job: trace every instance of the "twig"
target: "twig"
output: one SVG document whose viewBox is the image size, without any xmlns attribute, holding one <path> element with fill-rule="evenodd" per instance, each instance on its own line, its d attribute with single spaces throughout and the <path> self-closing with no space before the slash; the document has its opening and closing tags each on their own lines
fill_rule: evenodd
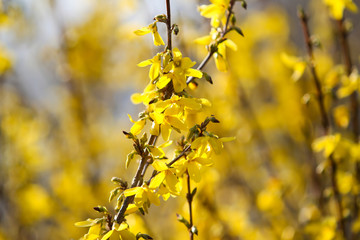
<svg viewBox="0 0 360 240">
<path fill-rule="evenodd" d="M 193 220 L 192 207 L 192 203 L 193 197 L 191 188 L 190 183 L 190 177 L 188 172 L 186 172 L 187 178 L 187 185 L 188 191 L 186 197 L 188 202 L 189 208 L 189 219 L 190 223 L 189 230 L 189 234 L 190 240 L 193 240 L 194 238 L 194 233 L 192 229 L 193 227 Z"/>
<path fill-rule="evenodd" d="M 342 53 L 344 57 L 346 72 L 349 77 L 352 72 L 353 67 L 348 39 L 348 33 L 344 25 L 344 18 L 340 19 L 342 20 L 337 20 L 338 28 L 340 37 L 340 41 L 342 50 Z M 352 118 L 353 138 L 355 143 L 359 143 L 359 112 L 358 95 L 356 91 L 351 94 L 350 99 L 351 103 L 350 103 L 352 111 Z M 359 196 L 358 194 L 354 194 L 353 206 L 354 208 L 352 220 L 356 220 L 359 214 L 359 207 L 358 202 Z M 355 164 L 355 178 L 358 185 L 360 182 L 360 165 L 357 161 Z M 352 237 L 354 239 L 358 239 L 359 235 L 354 233 Z"/>
<path fill-rule="evenodd" d="M 329 135 L 330 131 L 330 127 L 329 120 L 327 113 L 325 109 L 324 98 L 321 87 L 321 84 L 317 74 L 314 62 L 313 48 L 308 25 L 308 18 L 302 8 L 299 12 L 299 18 L 300 18 L 305 38 L 308 55 L 310 59 L 310 67 L 316 88 L 321 117 L 322 123 L 322 127 L 325 135 Z M 331 170 L 330 175 L 332 188 L 335 198 L 337 206 L 338 218 L 338 223 L 345 239 L 347 239 L 346 234 L 345 219 L 344 221 L 342 202 L 341 196 L 336 179 L 337 169 L 337 165 L 332 155 L 330 155 L 329 158 Z"/>
<path fill-rule="evenodd" d="M 170 4 L 170 0 L 166 0 L 167 19 L 166 26 L 167 24 L 167 46 L 170 51 L 172 50 L 172 37 L 171 33 L 172 35 L 171 22 L 171 13 Z"/>
</svg>

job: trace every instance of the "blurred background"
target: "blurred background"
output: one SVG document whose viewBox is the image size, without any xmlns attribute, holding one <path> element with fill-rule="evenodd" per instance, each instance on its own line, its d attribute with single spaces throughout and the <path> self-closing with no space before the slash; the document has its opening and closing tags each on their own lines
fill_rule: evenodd
<svg viewBox="0 0 360 240">
<path fill-rule="evenodd" d="M 148 71 L 135 66 L 139 62 L 150 58 L 161 49 L 153 46 L 151 36 L 139 37 L 132 32 L 151 23 L 154 16 L 165 13 L 164 0 L 1 0 L 0 9 L 0 240 L 79 239 L 87 230 L 75 227 L 73 223 L 98 216 L 92 207 L 105 204 L 111 210 L 114 202 L 108 203 L 109 192 L 114 187 L 110 180 L 114 175 L 130 181 L 135 171 L 136 163 L 125 170 L 125 157 L 131 150 L 131 142 L 121 133 L 131 127 L 127 114 L 135 117 L 145 106 L 131 104 L 130 97 L 133 93 L 141 92 L 148 82 Z M 213 114 L 221 121 L 211 129 L 220 136 L 236 136 L 237 140 L 226 144 L 223 154 L 217 157 L 214 166 L 206 170 L 195 199 L 195 224 L 199 230 L 199 239 L 332 239 L 336 227 L 333 218 L 320 217 L 317 201 L 322 184 L 315 169 L 322 159 L 310 150 L 313 139 L 322 135 L 311 76 L 307 72 L 297 81 L 291 79 L 293 72 L 281 59 L 284 54 L 306 58 L 305 44 L 300 23 L 296 15 L 298 5 L 302 5 L 310 17 L 310 29 L 323 46 L 315 51 L 319 75 L 325 87 L 328 105 L 335 103 L 331 89 L 337 81 L 332 71 L 342 62 L 335 22 L 331 20 L 323 1 L 287 0 L 249 0 L 247 12 L 238 4 L 235 9 L 237 24 L 245 34 L 245 38 L 232 33 L 228 35 L 238 45 L 238 51 L 228 51 L 229 71 L 225 73 L 218 72 L 212 59 L 204 70 L 213 77 L 214 85 L 199 79 L 198 88 L 189 92 L 194 96 L 207 98 L 214 104 L 207 114 Z M 157 239 L 185 239 L 189 236 L 185 227 L 176 220 L 175 212 L 187 215 L 187 206 L 184 197 L 169 200 L 160 206 L 152 206 L 148 215 L 132 215 L 128 220 L 134 233 L 145 232 Z M 191 0 L 176 1 L 172 0 L 173 22 L 179 24 L 180 32 L 173 43 L 187 56 L 199 63 L 206 55 L 206 49 L 194 43 L 194 39 L 208 34 L 210 28 L 209 19 L 201 18 L 196 6 L 210 2 Z M 352 23 L 352 31 L 349 39 L 354 64 L 359 67 L 360 45 L 360 15 L 346 11 L 345 15 Z M 336 116 L 330 115 L 335 129 L 343 129 Z M 349 178 L 340 189 L 345 197 L 348 193 Z M 165 26 L 159 25 L 159 31 L 165 40 Z"/>
</svg>

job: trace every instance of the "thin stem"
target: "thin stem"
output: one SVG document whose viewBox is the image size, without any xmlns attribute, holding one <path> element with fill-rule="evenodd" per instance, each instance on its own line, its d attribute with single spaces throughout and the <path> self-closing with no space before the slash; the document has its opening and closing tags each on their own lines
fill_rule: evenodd
<svg viewBox="0 0 360 240">
<path fill-rule="evenodd" d="M 135 175 L 132 181 L 131 188 L 138 187 L 140 182 L 142 185 L 142 177 L 143 171 L 147 162 L 147 159 L 150 153 L 146 150 L 140 161 L 140 163 L 137 170 Z M 119 211 L 115 217 L 114 220 L 119 224 L 124 220 L 124 216 L 128 206 L 133 200 L 135 196 L 128 196 L 130 197 L 126 197 Z M 151 135 L 148 144 L 152 146 L 155 145 L 155 144 L 157 140 L 157 136 Z"/>
<path fill-rule="evenodd" d="M 322 127 L 325 135 L 329 135 L 330 131 L 330 127 L 328 115 L 325 109 L 324 98 L 321 88 L 321 84 L 317 74 L 315 66 L 314 61 L 313 49 L 308 24 L 308 19 L 304 11 L 301 9 L 299 16 L 302 25 L 303 31 L 305 38 L 308 55 L 310 59 L 310 67 L 316 88 L 321 117 L 322 123 Z M 346 234 L 345 220 L 343 215 L 343 211 L 341 195 L 338 186 L 336 178 L 337 170 L 337 165 L 332 155 L 330 155 L 329 158 L 331 170 L 330 175 L 331 180 L 331 184 L 335 199 L 337 207 L 338 221 L 340 228 L 345 239 L 347 239 Z"/>
<path fill-rule="evenodd" d="M 340 38 L 340 42 L 345 63 L 346 72 L 349 77 L 352 72 L 353 67 L 348 39 L 348 33 L 344 25 L 344 18 L 337 21 Z M 355 143 L 359 143 L 359 112 L 358 95 L 355 90 L 350 97 L 350 104 L 352 111 L 352 118 L 353 138 Z M 353 206 L 354 209 L 352 219 L 356 220 L 359 214 L 359 204 L 358 206 L 359 195 L 354 193 Z M 360 165 L 357 161 L 355 164 L 355 178 L 358 185 L 360 182 Z M 354 233 L 352 237 L 354 239 L 358 239 L 359 235 Z"/>
<path fill-rule="evenodd" d="M 167 46 L 170 51 L 172 50 L 172 38 L 171 33 L 172 35 L 171 22 L 171 15 L 170 0 L 166 0 L 167 19 L 167 24 L 166 22 L 167 28 Z"/>
<path fill-rule="evenodd" d="M 186 172 L 187 178 L 187 187 L 188 191 L 187 195 L 187 199 L 189 207 L 189 220 L 190 224 L 189 229 L 189 234 L 190 240 L 193 240 L 194 238 L 194 234 L 192 230 L 193 224 L 193 219 L 192 206 L 192 202 L 193 198 L 192 193 L 190 182 L 190 177 L 188 172 Z"/>
</svg>

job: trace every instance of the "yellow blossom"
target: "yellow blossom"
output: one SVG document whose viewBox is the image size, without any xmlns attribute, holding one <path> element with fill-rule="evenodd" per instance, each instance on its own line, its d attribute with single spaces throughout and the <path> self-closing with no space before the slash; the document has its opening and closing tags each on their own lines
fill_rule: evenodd
<svg viewBox="0 0 360 240">
<path fill-rule="evenodd" d="M 351 0 L 323 0 L 324 4 L 328 6 L 330 11 L 330 15 L 335 19 L 339 20 L 343 18 L 343 13 L 345 9 L 348 9 L 353 12 L 357 12 L 357 7 L 353 1 Z"/>
<path fill-rule="evenodd" d="M 190 58 L 186 57 L 182 59 L 182 53 L 175 47 L 172 52 L 173 54 L 173 61 L 168 64 L 169 73 L 162 75 L 156 85 L 159 89 L 166 87 L 168 83 L 172 80 L 175 92 L 181 92 L 186 86 L 186 77 L 192 76 L 198 78 L 202 78 L 202 72 L 198 70 L 190 68 L 196 64 L 196 62 L 192 62 Z M 163 71 L 166 72 L 166 69 Z"/>
<path fill-rule="evenodd" d="M 222 24 L 225 24 L 226 18 L 225 14 L 227 9 L 229 5 L 230 0 L 211 0 L 209 1 L 213 4 L 207 5 L 200 5 L 199 10 L 201 15 L 207 18 L 211 18 L 211 26 L 215 27 L 216 28 L 220 26 L 220 22 L 222 22 Z"/>
<path fill-rule="evenodd" d="M 135 31 L 134 33 L 137 35 L 141 36 L 150 33 L 152 33 L 154 45 L 158 46 L 163 45 L 165 45 L 160 35 L 159 35 L 156 23 L 156 21 L 148 26 Z"/>
<path fill-rule="evenodd" d="M 151 80 L 155 80 L 160 74 L 161 68 L 161 54 L 159 53 L 151 59 L 146 60 L 139 63 L 138 66 L 140 67 L 144 67 L 150 65 L 151 65 L 149 73 L 149 76 Z"/>
<path fill-rule="evenodd" d="M 132 188 L 125 190 L 123 194 L 126 197 L 135 195 L 134 202 L 137 207 L 141 208 L 145 205 L 143 204 L 152 203 L 156 205 L 160 205 L 160 201 L 157 194 L 151 189 L 146 185 L 141 186 L 143 187 L 138 187 Z"/>
<path fill-rule="evenodd" d="M 295 81 L 299 80 L 303 74 L 306 68 L 306 62 L 301 58 L 293 56 L 291 56 L 283 52 L 281 55 L 281 59 L 285 66 L 292 69 L 293 71 L 293 75 L 292 73 L 291 79 Z"/>
<path fill-rule="evenodd" d="M 181 190 L 181 183 L 175 174 L 175 169 L 171 168 L 168 167 L 164 161 L 158 160 L 154 161 L 152 165 L 154 168 L 158 173 L 152 180 L 149 186 L 149 188 L 150 188 L 154 189 L 159 187 L 163 182 L 170 193 L 178 196 Z"/>
</svg>

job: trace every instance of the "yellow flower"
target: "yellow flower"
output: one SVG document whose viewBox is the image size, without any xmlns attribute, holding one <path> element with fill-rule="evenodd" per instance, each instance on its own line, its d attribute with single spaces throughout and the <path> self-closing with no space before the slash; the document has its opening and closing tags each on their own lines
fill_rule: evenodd
<svg viewBox="0 0 360 240">
<path fill-rule="evenodd" d="M 134 121 L 130 115 L 128 113 L 128 116 L 131 122 L 134 123 L 130 130 L 130 132 L 134 135 L 138 135 L 144 127 L 146 123 L 146 120 L 145 119 L 141 119 L 137 121 Z"/>
<path fill-rule="evenodd" d="M 335 150 L 339 144 L 341 139 L 341 135 L 340 134 L 336 134 L 334 135 L 330 135 L 321 137 L 315 140 L 312 145 L 313 150 L 316 152 L 324 151 L 324 157 L 329 157 Z"/>
<path fill-rule="evenodd" d="M 144 204 L 152 203 L 156 205 L 160 205 L 160 201 L 157 194 L 151 189 L 146 185 L 141 186 L 143 187 L 138 187 L 132 188 L 125 190 L 123 194 L 126 197 L 135 195 L 134 202 L 136 206 L 140 208 L 144 207 Z"/>
<path fill-rule="evenodd" d="M 215 63 L 218 70 L 224 72 L 226 72 L 228 68 L 226 58 L 226 47 L 228 47 L 233 50 L 236 51 L 237 51 L 237 46 L 232 40 L 228 39 L 226 39 L 226 40 L 218 44 L 217 49 L 217 50 L 214 54 Z"/>
<path fill-rule="evenodd" d="M 162 75 L 156 85 L 159 89 L 166 87 L 168 83 L 172 80 L 175 92 L 181 92 L 187 86 L 186 81 L 186 77 L 192 76 L 198 78 L 202 78 L 202 72 L 198 70 L 190 68 L 196 64 L 196 62 L 192 62 L 190 58 L 186 57 L 182 59 L 182 53 L 175 47 L 172 52 L 173 54 L 173 61 L 169 63 L 167 67 L 164 70 L 164 72 L 169 71 L 169 73 Z"/>
<path fill-rule="evenodd" d="M 357 12 L 357 7 L 353 2 L 352 0 L 323 0 L 324 4 L 328 6 L 330 11 L 330 15 L 335 19 L 339 20 L 343 18 L 343 13 L 346 8 L 353 12 Z"/>
<path fill-rule="evenodd" d="M 230 0 L 211 0 L 209 1 L 213 4 L 207 5 L 201 5 L 199 8 L 200 13 L 203 17 L 210 18 L 211 18 L 211 25 L 216 28 L 219 27 L 221 21 L 224 26 L 226 19 L 225 13 L 229 5 Z"/>
<path fill-rule="evenodd" d="M 140 67 L 144 67 L 150 65 L 151 65 L 149 73 L 149 76 L 151 80 L 155 80 L 160 74 L 161 68 L 161 54 L 159 53 L 151 59 L 146 60 L 139 63 L 138 66 Z"/>
<path fill-rule="evenodd" d="M 300 79 L 304 72 L 306 68 L 306 62 L 301 58 L 293 56 L 290 56 L 283 52 L 281 55 L 281 59 L 285 66 L 292 69 L 294 71 L 291 77 L 292 80 L 296 81 Z"/>
<path fill-rule="evenodd" d="M 187 130 L 187 125 L 185 124 L 186 118 L 186 113 L 189 111 L 199 111 L 202 107 L 202 106 L 207 104 L 206 100 L 202 99 L 190 98 L 180 97 L 175 94 L 172 98 L 164 101 L 160 101 L 150 105 L 153 110 L 149 115 L 153 121 L 153 123 L 150 132 L 152 134 L 158 136 L 161 130 L 162 137 L 166 141 L 168 140 L 171 132 L 171 127 L 176 128 L 176 130 Z"/>
<path fill-rule="evenodd" d="M 158 97 L 159 95 L 158 90 L 157 92 L 156 86 L 155 84 L 149 83 L 142 94 L 138 93 L 133 94 L 131 97 L 131 101 L 135 104 L 143 103 L 145 105 L 149 105 L 149 102 L 154 99 Z"/>
<path fill-rule="evenodd" d="M 181 183 L 174 173 L 175 169 L 169 168 L 164 161 L 159 160 L 155 161 L 154 161 L 152 165 L 157 172 L 158 170 L 158 173 L 152 180 L 149 186 L 149 188 L 154 189 L 160 187 L 161 184 L 165 184 L 166 187 L 171 194 L 175 195 L 179 195 L 181 190 Z"/>
<path fill-rule="evenodd" d="M 352 94 L 352 93 L 356 91 L 360 92 L 360 77 L 356 68 L 350 75 L 351 76 L 343 76 L 342 81 L 342 86 L 338 89 L 337 94 L 339 98 L 343 98 L 348 96 Z"/>
<path fill-rule="evenodd" d="M 146 35 L 144 34 L 152 33 L 154 45 L 158 46 L 163 45 L 165 45 L 160 35 L 159 35 L 156 23 L 156 21 L 148 26 L 135 31 L 134 33 L 139 36 Z"/>
</svg>

